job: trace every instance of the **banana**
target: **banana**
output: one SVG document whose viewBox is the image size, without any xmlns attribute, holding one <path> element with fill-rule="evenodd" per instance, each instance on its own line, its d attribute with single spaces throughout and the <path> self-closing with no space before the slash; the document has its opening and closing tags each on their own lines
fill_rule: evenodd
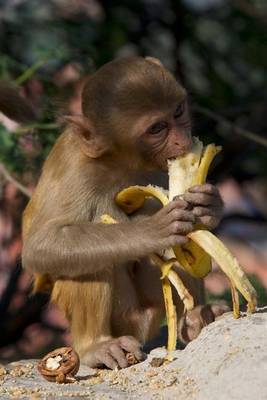
<svg viewBox="0 0 267 400">
<path fill-rule="evenodd" d="M 151 260 L 161 268 L 162 275 L 163 289 L 168 328 L 168 348 L 169 353 L 176 348 L 177 332 L 177 320 L 175 307 L 173 302 L 170 282 L 174 286 L 183 302 L 185 310 L 190 310 L 194 306 L 192 297 L 173 268 L 176 262 L 186 271 L 195 278 L 204 278 L 211 270 L 211 258 L 213 258 L 230 280 L 233 304 L 233 314 L 236 319 L 240 316 L 238 290 L 248 302 L 247 312 L 254 312 L 257 305 L 257 298 L 256 291 L 250 283 L 237 261 L 221 241 L 214 235 L 201 227 L 196 226 L 194 231 L 187 235 L 190 240 L 186 245 L 172 247 L 175 258 L 165 261 L 155 254 L 151 254 Z M 115 196 L 115 201 L 126 214 L 130 214 L 142 207 L 147 198 L 153 197 L 165 206 L 177 196 L 181 196 L 193 185 L 205 183 L 210 165 L 214 158 L 222 148 L 210 143 L 205 149 L 202 143 L 198 138 L 193 138 L 193 146 L 190 153 L 184 156 L 168 161 L 169 173 L 169 195 L 162 189 L 151 185 L 145 186 L 132 186 L 123 190 Z M 114 219 L 107 214 L 101 217 L 103 223 L 117 223 Z"/>
</svg>

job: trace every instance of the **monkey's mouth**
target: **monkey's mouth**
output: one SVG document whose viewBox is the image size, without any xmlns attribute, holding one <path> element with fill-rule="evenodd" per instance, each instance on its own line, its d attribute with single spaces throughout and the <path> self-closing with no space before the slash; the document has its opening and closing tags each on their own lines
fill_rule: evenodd
<svg viewBox="0 0 267 400">
<path fill-rule="evenodd" d="M 169 157 L 163 161 L 161 165 L 160 166 L 163 171 L 168 172 L 169 166 L 169 164 L 176 160 L 178 157 L 182 156 L 187 153 L 186 151 L 184 154 L 179 154 Z"/>
<path fill-rule="evenodd" d="M 171 156 L 173 157 L 169 157 L 165 159 L 159 160 L 158 161 L 155 165 L 154 163 L 154 167 L 159 168 L 161 171 L 168 172 L 169 164 L 171 162 L 175 160 L 176 160 L 177 156 Z"/>
<path fill-rule="evenodd" d="M 170 163 L 176 160 L 178 156 L 171 156 L 173 157 L 168 157 L 165 161 L 163 166 L 165 171 L 167 171 L 169 167 L 169 163 Z"/>
</svg>

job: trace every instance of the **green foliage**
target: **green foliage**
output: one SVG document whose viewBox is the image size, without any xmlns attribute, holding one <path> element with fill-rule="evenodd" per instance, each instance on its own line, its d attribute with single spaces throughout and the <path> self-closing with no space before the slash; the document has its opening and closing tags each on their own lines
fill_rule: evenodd
<svg viewBox="0 0 267 400">
<path fill-rule="evenodd" d="M 19 144 L 19 138 L 15 135 L 6 130 L 6 128 L 0 123 L 0 161 L 2 162 L 12 171 L 22 172 L 23 168 L 25 164 L 25 157 L 21 148 Z"/>
<path fill-rule="evenodd" d="M 58 96 L 62 91 L 53 78 L 55 73 L 65 64 L 76 62 L 84 75 L 90 73 L 97 67 L 117 56 L 133 54 L 150 55 L 160 58 L 173 72 L 182 76 L 191 98 L 193 104 L 201 105 L 218 112 L 242 126 L 265 136 L 267 124 L 265 116 L 266 100 L 265 88 L 267 81 L 266 71 L 267 63 L 266 53 L 267 31 L 262 15 L 267 12 L 261 2 L 251 2 L 255 10 L 251 15 L 247 14 L 234 3 L 224 0 L 213 2 L 206 2 L 169 0 L 85 1 L 30 0 L 22 2 L 6 2 L 2 9 L 2 25 L 0 33 L 0 77 L 12 79 L 23 85 L 32 75 L 41 81 L 44 87 L 39 122 L 45 124 L 55 121 L 56 107 L 52 100 Z M 267 165 L 265 152 L 246 141 L 241 140 L 240 145 L 246 147 L 246 153 L 237 165 L 232 156 L 227 173 L 246 172 L 249 165 L 257 175 L 263 175 Z M 226 134 L 220 126 L 196 113 L 195 118 L 195 134 L 204 132 L 207 138 L 227 147 L 235 147 L 236 135 Z M 39 136 L 42 155 L 37 155 L 39 160 L 43 159 L 57 135 L 56 131 L 46 132 L 37 129 L 34 134 Z M 0 158 L 14 157 L 14 151 L 7 152 L 8 143 L 0 151 Z M 14 165 L 16 159 L 9 159 L 8 163 Z M 16 162 L 20 170 L 20 156 Z M 13 143 L 16 139 L 5 138 Z M 37 161 L 36 168 L 41 164 Z"/>
</svg>

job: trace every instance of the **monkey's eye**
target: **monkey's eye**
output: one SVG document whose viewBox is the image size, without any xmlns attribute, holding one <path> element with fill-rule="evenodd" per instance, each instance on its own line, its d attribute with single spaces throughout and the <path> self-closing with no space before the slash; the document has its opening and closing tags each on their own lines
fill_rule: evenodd
<svg viewBox="0 0 267 400">
<path fill-rule="evenodd" d="M 148 133 L 152 135 L 155 135 L 159 133 L 168 127 L 168 126 L 167 122 L 161 121 L 163 122 L 158 122 L 154 124 L 148 129 Z"/>
<path fill-rule="evenodd" d="M 176 109 L 176 110 L 174 114 L 174 118 L 176 119 L 181 117 L 184 112 L 184 102 L 180 104 Z"/>
</svg>

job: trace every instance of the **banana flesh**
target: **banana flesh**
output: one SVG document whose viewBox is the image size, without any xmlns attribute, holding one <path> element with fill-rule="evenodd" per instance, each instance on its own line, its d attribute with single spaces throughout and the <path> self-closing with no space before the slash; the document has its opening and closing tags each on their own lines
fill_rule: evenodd
<svg viewBox="0 0 267 400">
<path fill-rule="evenodd" d="M 169 168 L 169 186 L 170 190 L 169 195 L 169 200 L 172 200 L 176 196 L 182 196 L 191 186 L 205 183 L 209 167 L 214 158 L 221 148 L 212 144 L 210 144 L 204 149 L 201 141 L 197 138 L 193 138 L 193 147 L 191 152 L 184 156 L 168 162 Z M 202 249 L 198 244 L 191 240 L 187 244 L 182 247 L 176 246 L 174 250 L 177 259 L 183 268 L 192 276 L 196 278 L 204 278 L 211 270 L 212 267 L 210 255 Z"/>
</svg>

